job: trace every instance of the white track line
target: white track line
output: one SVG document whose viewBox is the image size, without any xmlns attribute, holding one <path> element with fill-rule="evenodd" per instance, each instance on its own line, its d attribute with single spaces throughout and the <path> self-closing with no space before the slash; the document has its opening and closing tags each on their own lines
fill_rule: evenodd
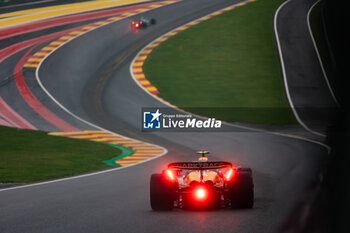
<svg viewBox="0 0 350 233">
<path fill-rule="evenodd" d="M 159 147 L 165 150 L 164 153 L 161 154 L 157 156 L 150 159 L 145 160 L 141 162 L 133 164 L 123 167 L 119 167 L 101 171 L 75 176 L 48 181 L 30 184 L 26 185 L 22 185 L 8 188 L 0 189 L 0 192 L 8 191 L 12 190 L 25 188 L 55 183 L 59 182 L 72 180 L 91 176 L 98 175 L 115 171 L 134 166 L 147 162 L 162 156 L 166 154 L 168 152 L 167 149 L 157 145 Z M 111 133 L 117 135 L 121 136 L 120 135 L 104 129 L 100 127 L 97 126 L 97 128 Z M 138 140 L 133 139 L 133 140 L 138 141 Z M 153 145 L 155 144 L 147 143 Z"/>
<path fill-rule="evenodd" d="M 310 16 L 311 12 L 313 9 L 321 0 L 318 0 L 313 4 L 309 10 L 308 14 L 307 15 L 307 21 L 308 27 L 310 34 L 315 50 L 317 54 L 318 60 L 321 67 L 322 72 L 328 87 L 332 97 L 337 106 L 339 106 L 339 103 L 329 82 L 329 80 L 325 71 L 322 61 L 321 57 L 318 50 L 317 45 L 314 38 L 310 24 Z"/>
<path fill-rule="evenodd" d="M 287 0 L 287 1 L 280 5 L 280 6 L 275 13 L 274 20 L 274 28 L 276 40 L 280 58 L 281 66 L 283 77 L 287 98 L 290 106 L 296 119 L 302 127 L 311 133 L 322 137 L 326 137 L 327 136 L 323 134 L 313 130 L 308 127 L 300 118 L 296 110 L 290 95 L 288 83 L 287 78 L 287 74 L 286 74 L 284 61 L 279 37 L 277 27 L 277 21 L 278 15 L 281 9 L 292 0 Z"/>
<path fill-rule="evenodd" d="M 151 93 L 143 86 L 138 82 L 132 70 L 132 67 L 136 60 L 142 52 L 144 50 L 150 45 L 154 43 L 156 41 L 172 31 L 173 31 L 186 25 L 198 20 L 199 19 L 197 19 L 190 22 L 184 24 L 158 37 L 142 48 L 137 54 L 132 61 L 129 67 L 129 70 L 132 77 L 135 83 L 149 95 L 156 99 L 158 101 L 162 103 L 171 108 L 173 108 L 179 111 L 190 114 L 195 115 L 199 117 L 205 118 L 206 117 L 196 115 L 196 114 L 191 113 L 179 108 L 176 106 Z M 261 132 L 275 135 L 280 136 L 291 138 L 308 142 L 316 144 L 325 147 L 327 150 L 329 154 L 331 150 L 331 147 L 326 144 L 319 141 L 314 140 L 300 136 L 295 135 L 291 134 L 277 132 L 273 132 L 261 129 L 245 126 L 238 125 L 233 123 L 229 123 L 225 122 L 226 125 L 234 126 L 234 127 L 253 131 L 257 132 Z M 214 12 L 211 13 L 200 18 L 203 18 L 208 16 Z M 241 3 L 237 3 L 233 5 L 236 5 Z M 218 10 L 219 11 L 223 9 Z"/>
<path fill-rule="evenodd" d="M 116 1 L 115 5 L 100 7 L 96 9 L 82 10 L 84 11 L 76 12 L 64 13 L 57 15 L 53 15 L 47 16 L 44 18 L 40 18 L 29 20 L 22 22 L 9 25 L 5 26 L 2 26 L 1 29 L 9 28 L 21 25 L 25 25 L 27 24 L 49 19 L 54 18 L 72 15 L 75 14 L 82 14 L 94 11 L 102 11 L 106 9 L 120 7 L 129 5 L 133 4 L 137 4 L 150 1 L 152 0 L 139 0 L 135 2 L 131 2 L 127 3 L 117 4 L 117 0 L 111 0 L 105 2 L 112 2 Z M 62 9 L 54 9 L 50 10 L 47 10 L 46 13 L 49 12 L 62 11 Z M 36 12 L 32 13 L 26 14 L 26 16 L 30 15 L 34 15 L 41 14 L 44 12 Z M 73 6 L 68 8 L 66 9 L 73 9 L 77 7 L 75 6 Z M 5 21 L 8 19 L 6 18 L 2 18 L 4 19 L 0 19 L 0 21 Z M 63 6 L 68 4 L 63 4 L 59 6 Z M 22 16 L 15 16 L 17 17 L 21 17 L 25 15 L 20 15 Z M 99 4 L 98 1 L 97 3 L 93 3 L 95 4 Z"/>
<path fill-rule="evenodd" d="M 109 25 L 110 24 L 106 24 L 89 31 L 87 31 L 73 38 L 65 43 L 61 45 L 51 52 L 43 59 L 41 61 L 36 69 L 35 75 L 38 83 L 42 90 L 62 109 L 70 115 L 80 121 L 97 129 L 105 131 L 115 135 L 124 137 L 139 142 L 155 146 L 160 148 L 164 150 L 162 154 L 140 162 L 130 165 L 123 167 L 119 167 L 101 171 L 86 174 L 75 176 L 65 178 L 42 182 L 35 183 L 31 184 L 12 187 L 8 188 L 0 189 L 0 193 L 1 192 L 19 189 L 37 186 L 59 182 L 72 180 L 92 176 L 107 173 L 138 165 L 142 164 L 163 156 L 168 153 L 167 149 L 161 146 L 150 143 L 143 142 L 139 140 L 128 137 L 108 130 L 87 121 L 80 117 L 76 115 L 70 111 L 56 99 L 53 96 L 45 87 L 42 83 L 39 76 L 39 70 L 42 64 L 47 58 L 64 45 L 73 40 L 81 36 L 82 35 L 95 30 L 101 27 Z M 171 5 L 167 4 L 163 6 Z M 174 2 L 173 4 L 178 2 Z M 125 17 L 124 19 L 129 17 Z"/>
<path fill-rule="evenodd" d="M 87 177 L 106 173 L 111 172 L 138 165 L 147 162 L 165 155 L 169 151 L 165 148 L 155 144 L 147 143 L 164 149 L 164 153 L 150 159 L 134 164 L 124 167 L 120 167 L 102 171 L 96 172 L 70 177 L 43 182 L 36 183 L 25 185 L 18 186 L 2 189 L 0 191 L 1 192 L 19 189 L 37 186 L 59 182 L 72 180 Z M 98 129 L 103 130 L 115 135 L 119 135 L 123 137 L 130 138 L 105 129 L 87 121 L 83 119 L 71 112 L 52 96 L 50 92 L 43 86 L 39 77 L 39 70 L 42 64 L 46 58 L 50 56 L 53 52 L 59 49 L 59 48 L 65 44 L 60 45 L 57 49 L 50 52 L 50 54 L 41 61 L 38 66 L 35 73 L 37 81 L 44 92 L 61 108 L 69 114 L 80 121 L 85 123 Z M 326 148 L 329 154 L 331 149 L 329 146 L 323 143 L 309 139 L 293 135 L 271 132 L 259 129 L 248 127 L 240 126 L 233 124 L 228 124 L 240 128 L 247 129 L 258 132 L 262 132 L 296 139 L 312 143 L 317 144 Z M 135 57 L 130 65 L 130 73 L 136 83 L 142 88 L 143 88 L 136 80 L 133 74 L 131 67 L 139 53 L 150 44 L 163 36 L 161 36 L 156 39 L 144 47 Z M 174 108 L 174 106 L 168 103 L 156 96 L 151 94 L 148 91 L 144 91 L 148 94 L 154 98 L 170 107 Z M 133 140 L 141 142 L 141 141 L 135 139 L 131 139 Z M 184 111 L 179 109 L 176 107 L 177 110 Z M 100 27 L 106 26 L 105 24 Z M 90 31 L 96 30 L 96 28 Z M 86 32 L 81 35 L 88 33 Z M 79 36 L 72 39 L 72 40 L 80 36 Z M 194 21 L 194 20 L 189 23 Z"/>
</svg>

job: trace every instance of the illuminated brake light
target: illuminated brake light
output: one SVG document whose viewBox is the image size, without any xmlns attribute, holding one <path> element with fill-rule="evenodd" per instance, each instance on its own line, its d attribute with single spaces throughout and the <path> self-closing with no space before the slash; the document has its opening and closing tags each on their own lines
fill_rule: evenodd
<svg viewBox="0 0 350 233">
<path fill-rule="evenodd" d="M 175 177 L 170 169 L 167 169 L 166 172 L 167 177 L 172 181 L 175 181 Z"/>
<path fill-rule="evenodd" d="M 232 168 L 230 169 L 229 169 L 227 173 L 226 172 L 225 177 L 226 181 L 230 181 L 235 174 L 235 172 Z"/>
<path fill-rule="evenodd" d="M 202 200 L 206 198 L 207 196 L 207 190 L 206 190 L 203 188 L 199 188 L 195 190 L 195 197 L 200 200 Z"/>
<path fill-rule="evenodd" d="M 138 28 L 139 26 L 138 22 L 137 24 L 136 22 L 135 27 Z"/>
</svg>

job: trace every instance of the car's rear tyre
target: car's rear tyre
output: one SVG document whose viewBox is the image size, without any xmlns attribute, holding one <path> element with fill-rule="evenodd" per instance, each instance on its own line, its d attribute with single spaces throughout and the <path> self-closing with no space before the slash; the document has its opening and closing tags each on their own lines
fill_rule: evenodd
<svg viewBox="0 0 350 233">
<path fill-rule="evenodd" d="M 152 18 L 150 21 L 150 25 L 151 23 L 152 25 L 156 24 L 156 19 Z"/>
<path fill-rule="evenodd" d="M 161 174 L 152 174 L 151 178 L 150 187 L 150 198 L 151 208 L 154 210 L 170 210 L 172 209 L 174 205 L 175 195 L 175 189 L 174 185 L 166 181 Z"/>
<path fill-rule="evenodd" d="M 254 187 L 252 174 L 251 169 L 243 169 L 237 171 L 237 175 L 235 180 L 230 185 L 230 193 L 231 207 L 234 208 L 252 208 L 254 204 Z"/>
<path fill-rule="evenodd" d="M 147 23 L 143 23 L 139 26 L 144 29 L 147 28 L 148 24 L 147 26 Z"/>
</svg>

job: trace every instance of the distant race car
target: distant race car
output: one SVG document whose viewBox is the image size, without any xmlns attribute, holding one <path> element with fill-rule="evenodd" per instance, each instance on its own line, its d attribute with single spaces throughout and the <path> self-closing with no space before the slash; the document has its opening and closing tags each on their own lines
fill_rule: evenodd
<svg viewBox="0 0 350 233">
<path fill-rule="evenodd" d="M 209 152 L 205 151 L 200 151 L 201 157 L 195 162 L 177 162 L 168 164 L 167 169 L 163 170 L 161 174 L 152 174 L 150 184 L 150 201 L 152 210 L 170 210 L 175 207 L 180 208 L 186 208 L 195 209 L 229 207 L 236 208 L 252 208 L 254 203 L 254 188 L 251 168 L 244 168 L 237 166 L 233 166 L 230 162 L 218 161 L 209 162 L 206 156 Z"/>
<path fill-rule="evenodd" d="M 131 26 L 136 29 L 142 29 L 146 28 L 150 25 L 152 25 L 156 24 L 156 20 L 153 18 L 149 19 L 144 17 L 142 17 L 138 20 L 134 20 L 131 22 Z"/>
</svg>

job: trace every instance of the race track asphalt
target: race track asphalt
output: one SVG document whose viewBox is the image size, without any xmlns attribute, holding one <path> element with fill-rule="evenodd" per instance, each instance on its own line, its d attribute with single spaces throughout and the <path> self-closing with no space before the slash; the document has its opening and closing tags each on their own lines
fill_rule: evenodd
<svg viewBox="0 0 350 233">
<path fill-rule="evenodd" d="M 337 100 L 335 95 L 332 94 L 333 91 L 331 85 L 327 83 L 328 78 L 324 72 L 312 39 L 309 26 L 307 22 L 308 13 L 314 4 L 319 1 L 311 0 L 308 1 L 296 0 L 285 2 L 280 9 L 276 17 L 276 30 L 278 34 L 281 52 L 283 58 L 284 64 L 286 82 L 288 86 L 290 97 L 297 113 L 301 120 L 311 131 L 325 135 L 327 132 L 327 127 L 333 124 L 336 117 Z"/>
<path fill-rule="evenodd" d="M 143 91 L 132 79 L 129 70 L 130 63 L 138 51 L 149 42 L 173 28 L 239 1 L 217 0 L 186 0 L 171 5 L 152 10 L 142 15 L 158 19 L 156 25 L 136 33 L 129 28 L 131 19 L 125 19 L 100 28 L 83 35 L 63 46 L 47 58 L 40 68 L 39 77 L 44 86 L 59 102 L 76 115 L 84 119 L 111 131 L 166 147 L 169 152 L 164 157 L 134 166 L 101 174 L 40 185 L 8 190 L 0 190 L 0 232 L 152 232 L 248 232 L 278 232 L 281 225 L 290 220 L 290 213 L 313 193 L 319 181 L 319 176 L 328 157 L 327 148 L 313 142 L 261 132 L 244 130 L 231 126 L 230 132 L 187 133 L 171 132 L 143 133 L 140 129 L 141 107 L 163 107 L 166 106 Z M 256 198 L 254 208 L 250 210 L 183 211 L 152 212 L 149 203 L 149 183 L 150 175 L 160 171 L 167 163 L 179 160 L 194 160 L 197 149 L 205 149 L 212 152 L 211 160 L 227 160 L 253 168 Z M 293 219 L 293 227 L 299 228 L 303 220 L 301 215 Z M 35 94 L 48 98 L 43 91 L 36 90 Z"/>
</svg>

